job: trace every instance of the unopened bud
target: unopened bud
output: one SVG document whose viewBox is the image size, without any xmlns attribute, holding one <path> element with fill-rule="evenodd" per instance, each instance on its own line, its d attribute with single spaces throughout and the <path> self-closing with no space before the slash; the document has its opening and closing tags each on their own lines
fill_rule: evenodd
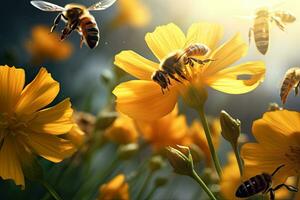
<svg viewBox="0 0 300 200">
<path fill-rule="evenodd" d="M 199 146 L 194 144 L 190 144 L 189 146 L 190 150 L 194 163 L 198 163 L 202 161 L 203 159 L 204 161 L 205 156 L 203 152 L 199 147 Z"/>
<path fill-rule="evenodd" d="M 150 159 L 149 166 L 150 170 L 153 172 L 158 170 L 162 168 L 164 165 L 165 164 L 164 161 L 161 156 L 154 156 Z"/>
<path fill-rule="evenodd" d="M 237 119 L 233 119 L 226 111 L 222 110 L 220 114 L 220 122 L 222 130 L 221 134 L 227 141 L 231 143 L 231 145 L 236 146 L 237 144 L 238 139 L 240 135 L 241 129 L 241 122 Z"/>
<path fill-rule="evenodd" d="M 118 149 L 118 155 L 121 160 L 127 160 L 131 158 L 138 150 L 139 148 L 138 144 L 134 143 L 130 143 L 132 144 L 121 145 Z"/>
<path fill-rule="evenodd" d="M 277 103 L 270 103 L 267 111 L 270 111 L 268 112 L 273 111 L 281 110 L 284 108 L 280 107 Z"/>
<path fill-rule="evenodd" d="M 175 173 L 183 175 L 187 175 L 190 176 L 193 172 L 194 169 L 192 156 L 188 147 L 184 146 L 177 145 L 176 147 L 177 149 L 174 148 L 169 146 L 169 147 L 166 148 L 166 155 L 169 161 L 173 168 Z"/>
</svg>

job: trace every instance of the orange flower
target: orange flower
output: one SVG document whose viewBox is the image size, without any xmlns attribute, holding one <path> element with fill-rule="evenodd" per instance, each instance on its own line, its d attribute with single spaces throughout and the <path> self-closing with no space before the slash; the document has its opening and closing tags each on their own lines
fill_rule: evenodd
<svg viewBox="0 0 300 200">
<path fill-rule="evenodd" d="M 194 121 L 189 129 L 189 137 L 191 138 L 191 142 L 195 144 L 203 151 L 205 158 L 206 164 L 207 166 L 211 166 L 211 155 L 207 141 L 205 135 L 204 130 L 202 126 L 198 121 Z M 209 124 L 212 136 L 213 143 L 215 148 L 217 149 L 219 147 L 221 132 L 221 128 L 220 124 L 219 119 L 212 119 Z"/>
<path fill-rule="evenodd" d="M 73 111 L 69 99 L 66 99 L 54 106 L 49 108 L 44 108 L 55 99 L 59 91 L 59 83 L 54 80 L 45 68 L 41 68 L 34 80 L 24 88 L 25 80 L 25 74 L 23 69 L 17 69 L 14 67 L 0 66 L 0 158 L 0 176 L 4 179 L 13 179 L 17 185 L 25 186 L 23 170 L 30 169 L 31 162 L 36 154 L 50 161 L 57 163 L 72 155 L 75 149 L 71 142 L 58 137 L 60 135 L 67 133 L 73 127 L 72 116 Z"/>
<path fill-rule="evenodd" d="M 139 130 L 145 141 L 151 144 L 154 149 L 158 151 L 167 146 L 173 146 L 178 144 L 181 145 L 185 144 L 187 139 L 187 125 L 185 116 L 177 114 L 177 109 L 175 108 L 173 112 L 160 119 L 152 121 L 137 121 L 137 125 Z"/>
<path fill-rule="evenodd" d="M 129 118 L 124 115 L 120 115 L 108 129 L 106 129 L 105 134 L 106 138 L 107 138 L 110 140 L 119 144 L 123 144 L 134 143 L 136 142 L 138 137 L 138 133 L 137 131 L 133 120 Z"/>
<path fill-rule="evenodd" d="M 245 176 L 249 177 L 262 172 L 271 173 L 278 167 L 284 164 L 285 166 L 279 170 L 273 178 L 275 185 L 282 183 L 290 176 L 295 176 L 299 175 L 300 161 L 300 113 L 286 110 L 276 110 L 278 111 L 266 112 L 261 119 L 257 120 L 253 123 L 252 131 L 257 143 L 248 143 L 242 146 L 241 154 L 245 162 Z"/>
<path fill-rule="evenodd" d="M 72 53 L 73 48 L 70 42 L 65 41 L 61 42 L 60 37 L 56 32 L 51 33 L 49 28 L 45 26 L 40 25 L 38 26 L 33 27 L 32 32 L 32 38 L 26 41 L 25 45 L 27 50 L 32 56 L 34 61 L 39 63 L 46 59 L 57 60 L 64 60 L 68 58 L 69 58 Z"/>
<path fill-rule="evenodd" d="M 151 19 L 150 13 L 147 7 L 139 0 L 119 0 L 117 1 L 118 5 L 118 9 L 119 9 L 117 17 L 113 20 L 112 26 L 116 27 L 125 24 L 127 24 L 134 27 L 141 27 L 146 26 L 150 21 L 150 17 Z"/>
<path fill-rule="evenodd" d="M 233 94 L 240 94 L 249 92 L 255 89 L 264 78 L 265 72 L 265 66 L 263 62 L 259 61 L 254 61 L 245 63 L 230 67 L 229 66 L 236 62 L 247 53 L 248 47 L 239 34 L 236 35 L 224 44 L 217 48 L 217 44 L 223 35 L 222 27 L 216 24 L 204 23 L 198 23 L 194 24 L 190 27 L 186 36 L 174 23 L 157 27 L 154 32 L 146 34 L 145 40 L 151 50 L 158 59 L 159 63 L 153 62 L 132 51 L 123 51 L 115 56 L 115 65 L 141 80 L 134 80 L 122 83 L 115 88 L 113 92 L 117 99 L 117 110 L 129 116 L 134 119 L 143 120 L 156 120 L 166 115 L 172 111 L 177 102 L 179 96 L 183 96 L 186 99 L 190 99 L 190 89 L 204 90 L 203 88 L 210 87 L 223 92 Z M 187 80 L 181 80 L 182 83 L 172 80 L 168 91 L 163 94 L 160 86 L 151 79 L 152 75 L 160 68 L 160 64 L 164 62 L 168 57 L 176 51 L 182 51 L 190 45 L 197 43 L 201 43 L 207 45 L 212 52 L 202 58 L 215 60 L 203 65 L 195 64 L 195 67 L 190 67 L 185 70 Z"/>
<path fill-rule="evenodd" d="M 127 182 L 126 184 L 125 177 L 123 174 L 120 174 L 114 178 L 109 182 L 105 184 L 102 185 L 99 189 L 100 195 L 99 193 L 98 200 L 129 200 L 129 186 Z"/>
</svg>

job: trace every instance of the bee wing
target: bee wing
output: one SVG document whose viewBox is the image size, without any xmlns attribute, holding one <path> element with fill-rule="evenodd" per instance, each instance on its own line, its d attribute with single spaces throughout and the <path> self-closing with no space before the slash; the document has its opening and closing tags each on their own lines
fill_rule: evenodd
<svg viewBox="0 0 300 200">
<path fill-rule="evenodd" d="M 62 7 L 48 2 L 42 1 L 31 1 L 30 3 L 35 7 L 43 11 L 48 11 L 52 12 L 59 11 L 63 11 L 66 9 Z"/>
<path fill-rule="evenodd" d="M 105 10 L 106 9 L 112 5 L 117 1 L 115 0 L 102 0 L 98 2 L 88 8 L 89 12 L 90 11 Z"/>
</svg>

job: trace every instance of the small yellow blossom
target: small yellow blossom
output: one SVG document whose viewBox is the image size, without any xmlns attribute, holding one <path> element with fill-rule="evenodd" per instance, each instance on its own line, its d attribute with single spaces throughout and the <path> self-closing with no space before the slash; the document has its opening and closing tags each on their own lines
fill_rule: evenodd
<svg viewBox="0 0 300 200">
<path fill-rule="evenodd" d="M 30 166 L 30 162 L 35 154 L 39 155 L 48 160 L 57 163 L 72 155 L 74 151 L 74 147 L 70 141 L 63 139 L 57 136 L 67 133 L 73 127 L 72 116 L 73 111 L 69 99 L 66 99 L 54 106 L 49 108 L 44 108 L 55 99 L 59 91 L 59 83 L 52 79 L 51 74 L 49 74 L 45 68 L 41 68 L 35 79 L 24 88 L 25 82 L 25 74 L 23 69 L 17 69 L 14 67 L 0 66 L 0 158 L 0 176 L 3 179 L 13 179 L 17 185 L 25 187 L 24 176 L 22 168 Z"/>
<path fill-rule="evenodd" d="M 39 25 L 32 28 L 32 32 L 31 39 L 27 40 L 25 44 L 27 51 L 31 54 L 33 61 L 39 64 L 44 60 L 46 59 L 55 60 L 64 60 L 68 58 L 69 58 L 72 53 L 73 49 L 73 47 L 70 42 L 60 40 L 60 36 L 56 33 L 55 32 L 51 33 L 49 27 L 41 25 Z"/>
<path fill-rule="evenodd" d="M 134 27 L 141 27 L 145 26 L 150 22 L 150 18 L 151 18 L 149 10 L 141 1 L 142 0 L 119 0 L 117 1 L 118 9 L 119 9 L 118 14 L 114 20 L 113 19 L 112 25 L 113 27 L 117 27 L 122 25 L 127 24 Z"/>
<path fill-rule="evenodd" d="M 252 129 L 253 134 L 256 139 L 257 143 L 247 143 L 242 146 L 241 154 L 245 163 L 245 177 L 249 177 L 263 172 L 272 173 L 275 169 L 281 165 L 286 165 L 279 170 L 273 178 L 275 186 L 285 181 L 287 177 L 300 175 L 299 173 L 300 165 L 300 113 L 298 112 L 286 110 L 279 110 L 271 112 L 266 112 L 261 119 L 256 120 L 253 124 Z"/>
<path fill-rule="evenodd" d="M 211 166 L 211 155 L 207 141 L 205 135 L 204 130 L 200 122 L 195 120 L 192 124 L 189 129 L 189 137 L 191 138 L 191 142 L 195 144 L 201 149 L 204 154 L 205 158 L 205 161 L 207 166 Z M 213 143 L 215 148 L 218 149 L 220 141 L 221 132 L 221 128 L 220 124 L 219 119 L 211 119 L 209 123 L 212 136 Z"/>
<path fill-rule="evenodd" d="M 224 200 L 236 200 L 240 199 L 241 200 L 241 198 L 236 198 L 235 195 L 237 188 L 247 179 L 243 178 L 243 180 L 240 176 L 239 169 L 236 159 L 235 154 L 231 151 L 228 155 L 228 161 L 227 165 L 223 168 L 223 172 L 220 184 L 220 188 L 222 196 L 223 196 Z M 291 198 L 291 192 L 290 192 L 284 188 L 281 188 L 275 192 L 276 199 L 287 200 Z M 289 178 L 286 182 L 286 184 L 293 184 L 295 183 L 295 179 L 293 178 Z M 254 175 L 256 175 L 263 173 L 262 172 L 259 173 Z"/>
<path fill-rule="evenodd" d="M 200 89 L 208 86 L 225 93 L 234 94 L 240 94 L 249 92 L 255 89 L 265 77 L 265 64 L 260 61 L 252 61 L 234 66 L 230 66 L 242 57 L 246 55 L 248 48 L 247 44 L 243 41 L 241 35 L 237 34 L 231 39 L 219 47 L 216 46 L 224 34 L 220 25 L 208 23 L 194 23 L 188 30 L 187 37 L 175 24 L 171 23 L 167 25 L 157 27 L 154 32 L 146 34 L 145 39 L 147 44 L 159 61 L 159 63 L 153 62 L 130 50 L 124 51 L 116 55 L 114 64 L 140 80 L 134 80 L 122 83 L 115 88 L 113 92 L 116 97 L 117 110 L 129 116 L 134 119 L 143 120 L 154 120 L 163 117 L 172 111 L 177 102 L 179 96 L 185 96 L 191 87 Z M 182 80 L 182 83 L 172 80 L 168 91 L 163 94 L 159 85 L 151 79 L 153 73 L 159 69 L 159 65 L 172 53 L 179 50 L 184 50 L 188 45 L 197 43 L 201 43 L 206 45 L 211 49 L 211 53 L 203 57 L 203 59 L 209 58 L 213 60 L 201 66 L 197 64 L 193 67 L 188 68 L 189 73 L 186 80 Z"/>
<path fill-rule="evenodd" d="M 138 137 L 138 133 L 136 129 L 136 127 L 133 120 L 130 118 L 124 115 L 120 115 L 108 129 L 106 129 L 105 133 L 105 137 L 112 141 L 117 143 L 120 144 L 125 144 L 134 143 L 136 142 Z"/>
<path fill-rule="evenodd" d="M 102 185 L 99 189 L 99 193 L 98 200 L 129 200 L 129 186 L 125 179 L 125 176 L 122 174 L 120 174 L 115 177 L 109 182 L 105 184 Z"/>
<path fill-rule="evenodd" d="M 187 140 L 187 136 L 188 130 L 187 124 L 185 116 L 177 114 L 177 109 L 175 108 L 173 112 L 160 119 L 152 121 L 137 121 L 138 129 L 143 138 L 146 142 L 150 143 L 154 150 L 158 151 L 168 146 L 181 145 L 185 144 Z"/>
</svg>

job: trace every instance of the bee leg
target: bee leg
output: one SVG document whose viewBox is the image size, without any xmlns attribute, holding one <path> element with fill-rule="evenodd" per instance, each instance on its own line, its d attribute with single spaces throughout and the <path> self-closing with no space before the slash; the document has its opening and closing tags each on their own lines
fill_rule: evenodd
<svg viewBox="0 0 300 200">
<path fill-rule="evenodd" d="M 81 34 L 80 44 L 80 48 L 82 48 L 84 40 L 84 38 Z"/>
<path fill-rule="evenodd" d="M 183 83 L 178 79 L 177 79 L 174 75 L 170 73 L 171 74 L 168 74 L 171 78 L 178 82 Z"/>
<path fill-rule="evenodd" d="M 175 72 L 183 79 L 187 80 L 187 78 L 185 76 L 183 71 L 181 71 L 183 70 L 179 68 L 175 68 Z"/>
<path fill-rule="evenodd" d="M 193 59 L 193 61 L 198 63 L 199 64 L 203 65 L 208 62 L 213 61 L 215 61 L 211 59 L 199 60 L 201 59 L 191 58 L 192 61 Z"/>
<path fill-rule="evenodd" d="M 269 188 L 270 196 L 270 200 L 275 200 L 275 191 L 271 188 L 270 190 Z"/>
<path fill-rule="evenodd" d="M 59 23 L 61 19 L 62 15 L 62 13 L 59 13 L 54 20 L 54 22 L 51 28 L 50 32 L 52 33 L 55 29 L 56 27 Z"/>
<path fill-rule="evenodd" d="M 272 190 L 275 191 L 281 188 L 282 187 L 284 187 L 288 190 L 292 192 L 298 192 L 298 188 L 297 188 L 293 186 L 284 184 L 279 184 L 281 185 L 278 185 Z"/>
<path fill-rule="evenodd" d="M 253 31 L 253 28 L 251 27 L 250 26 L 248 34 L 248 38 L 249 44 L 251 43 L 251 39 Z"/>
<path fill-rule="evenodd" d="M 277 18 L 273 16 L 272 16 L 271 20 L 274 20 L 277 26 L 283 31 L 285 31 L 285 27 L 283 23 Z"/>
<path fill-rule="evenodd" d="M 300 84 L 300 80 L 297 85 L 295 87 L 295 96 L 297 96 L 299 91 Z"/>
</svg>

